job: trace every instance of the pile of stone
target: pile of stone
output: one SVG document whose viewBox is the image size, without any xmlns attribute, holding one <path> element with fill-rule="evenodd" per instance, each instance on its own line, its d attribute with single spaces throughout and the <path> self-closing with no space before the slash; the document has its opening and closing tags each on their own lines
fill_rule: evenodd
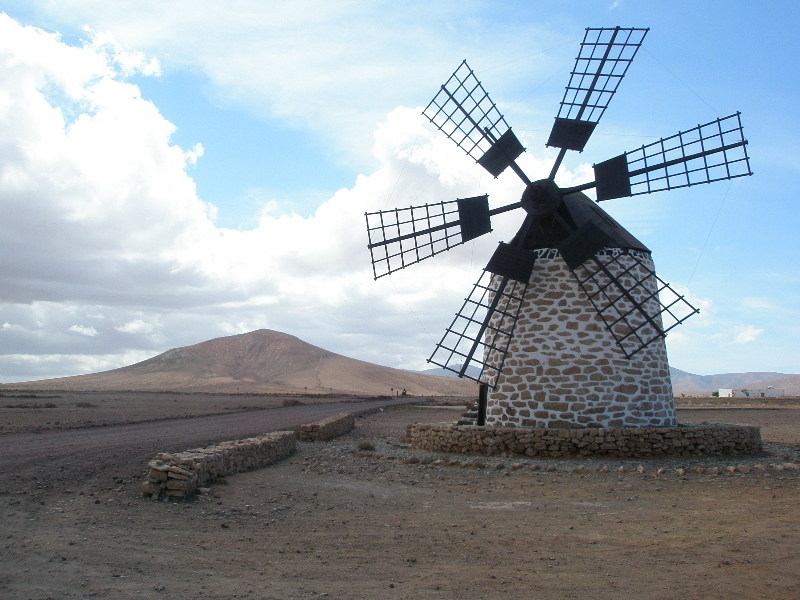
<svg viewBox="0 0 800 600">
<path fill-rule="evenodd" d="M 345 434 L 352 430 L 355 424 L 355 419 L 353 415 L 348 413 L 341 413 L 312 423 L 301 425 L 298 431 L 298 438 L 301 440 L 316 441 L 324 441 L 332 439 Z"/>
<path fill-rule="evenodd" d="M 215 478 L 265 467 L 293 453 L 296 445 L 294 431 L 281 431 L 268 433 L 252 438 L 222 442 L 216 445 L 174 453 L 160 453 L 148 463 L 149 471 L 140 487 L 141 491 L 145 496 L 155 500 L 166 498 L 183 498 L 193 495 L 199 488 L 207 486 Z"/>
<path fill-rule="evenodd" d="M 407 427 L 406 436 L 411 448 L 428 451 L 484 455 L 518 455 L 551 457 L 600 455 L 616 457 L 731 455 L 750 454 L 763 451 L 759 427 L 721 424 L 667 427 L 575 428 L 550 428 L 544 429 L 465 426 L 446 424 L 412 424 Z"/>
</svg>

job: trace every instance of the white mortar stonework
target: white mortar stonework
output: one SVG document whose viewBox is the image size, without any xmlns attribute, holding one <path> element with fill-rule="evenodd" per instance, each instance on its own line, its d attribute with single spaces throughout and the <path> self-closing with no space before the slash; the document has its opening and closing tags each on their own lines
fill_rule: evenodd
<svg viewBox="0 0 800 600">
<path fill-rule="evenodd" d="M 628 360 L 557 251 L 545 250 L 539 252 L 507 356 L 495 388 L 488 391 L 486 426 L 548 428 L 577 427 L 620 427 L 675 426 L 677 422 L 664 338 L 659 337 Z M 648 253 L 622 250 L 621 262 L 636 270 L 637 259 L 648 269 L 654 269 Z M 650 277 L 648 284 L 656 285 Z"/>
</svg>

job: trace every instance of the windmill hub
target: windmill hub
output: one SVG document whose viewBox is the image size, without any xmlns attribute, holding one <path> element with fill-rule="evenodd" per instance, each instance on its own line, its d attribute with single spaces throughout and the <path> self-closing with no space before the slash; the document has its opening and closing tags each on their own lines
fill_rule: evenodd
<svg viewBox="0 0 800 600">
<path fill-rule="evenodd" d="M 521 200 L 522 208 L 529 214 L 536 217 L 542 217 L 551 214 L 557 210 L 561 203 L 562 199 L 562 193 L 558 186 L 550 179 L 543 179 L 529 184 L 523 193 Z"/>
</svg>

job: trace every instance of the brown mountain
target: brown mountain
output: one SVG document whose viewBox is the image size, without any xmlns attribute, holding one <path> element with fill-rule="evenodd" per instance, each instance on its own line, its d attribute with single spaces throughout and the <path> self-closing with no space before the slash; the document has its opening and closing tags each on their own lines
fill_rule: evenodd
<svg viewBox="0 0 800 600">
<path fill-rule="evenodd" d="M 134 365 L 98 373 L 7 385 L 16 389 L 79 391 L 155 391 L 245 393 L 334 393 L 388 395 L 394 390 L 405 390 L 412 395 L 450 395 L 477 396 L 477 385 L 471 381 L 423 374 L 385 367 L 339 355 L 307 343 L 291 335 L 269 330 L 259 330 L 248 333 L 214 339 L 191 346 L 176 348 Z"/>
<path fill-rule="evenodd" d="M 796 396 L 800 394 L 800 375 L 775 372 L 759 372 L 731 373 L 708 375 L 696 375 L 670 367 L 674 393 L 677 395 L 684 394 L 691 396 L 707 396 L 721 388 L 740 389 L 764 389 L 771 386 L 777 389 L 783 389 L 786 395 Z"/>
</svg>

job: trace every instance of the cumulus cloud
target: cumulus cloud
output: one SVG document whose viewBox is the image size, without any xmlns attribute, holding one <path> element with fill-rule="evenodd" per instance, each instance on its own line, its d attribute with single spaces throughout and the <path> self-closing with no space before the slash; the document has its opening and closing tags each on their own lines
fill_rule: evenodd
<svg viewBox="0 0 800 600">
<path fill-rule="evenodd" d="M 2 356 L 0 377 L 3 382 L 25 381 L 49 378 L 56 376 L 98 372 L 142 361 L 152 356 L 152 352 L 131 351 L 106 355 L 42 354 L 7 354 Z"/>
<path fill-rule="evenodd" d="M 152 332 L 154 328 L 152 324 L 139 319 L 135 319 L 115 328 L 117 331 L 125 333 L 148 333 Z"/>
<path fill-rule="evenodd" d="M 218 229 L 210 218 L 214 210 L 198 197 L 187 166 L 202 159 L 202 146 L 184 149 L 170 141 L 174 128 L 126 77 L 134 66 L 147 70 L 152 63 L 139 56 L 127 60 L 120 46 L 93 38 L 76 47 L 36 28 L 21 26 L 4 15 L 0 16 L 0 118 L 5 134 L 0 142 L 0 207 L 8 217 L 0 223 L 0 308 L 8 326 L 0 329 L 0 353 L 7 357 L 0 378 L 53 369 L 49 375 L 62 375 L 66 365 L 120 365 L 131 356 L 266 326 L 291 332 L 320 345 L 396 366 L 422 367 L 433 340 L 457 307 L 497 240 L 481 240 L 388 282 L 372 281 L 363 212 L 489 192 L 496 204 L 517 199 L 522 185 L 511 176 L 493 180 L 439 135 L 421 117 L 419 108 L 395 108 L 376 131 L 373 151 L 379 167 L 335 193 L 307 218 L 285 211 L 262 211 L 253 230 Z M 407 333 L 387 345 L 380 341 L 393 331 L 406 330 L 405 319 L 415 322 L 423 333 Z M 515 230 L 499 218 L 495 226 L 507 240 Z M 528 156 L 531 173 L 546 167 Z M 20 369 L 20 361 L 35 363 L 36 369 Z"/>
<path fill-rule="evenodd" d="M 152 56 L 148 57 L 143 52 L 126 50 L 110 32 L 95 32 L 88 26 L 81 27 L 88 35 L 91 47 L 99 53 L 105 54 L 107 59 L 121 75 L 128 76 L 139 74 L 150 76 L 157 76 L 161 74 L 161 67 L 158 59 Z"/>
<path fill-rule="evenodd" d="M 363 159 L 373 127 L 398 103 L 415 103 L 426 97 L 465 56 L 471 55 L 492 74 L 495 91 L 530 80 L 533 73 L 553 70 L 552 55 L 539 55 L 536 61 L 521 61 L 509 66 L 509 56 L 518 55 L 518 43 L 524 39 L 528 53 L 565 41 L 559 35 L 520 19 L 506 24 L 502 34 L 485 35 L 483 29 L 490 20 L 483 12 L 496 9 L 481 2 L 445 0 L 433 3 L 419 0 L 397 3 L 322 3 L 306 0 L 295 2 L 262 2 L 256 9 L 251 2 L 215 2 L 206 0 L 140 1 L 136 5 L 98 0 L 64 0 L 58 3 L 46 2 L 42 9 L 59 21 L 77 26 L 89 22 L 96 31 L 111 31 L 127 48 L 136 48 L 158 56 L 172 68 L 189 68 L 208 77 L 219 100 L 315 134 L 320 142 L 330 145 L 339 154 Z"/>
<path fill-rule="evenodd" d="M 142 99 L 136 86 L 123 81 L 107 51 L 100 52 L 89 43 L 76 48 L 63 43 L 55 36 L 31 27 L 22 27 L 5 15 L 0 15 L 0 120 L 4 133 L 0 145 L 0 203 L 4 216 L 0 228 L 4 252 L 0 260 L 5 280 L 0 300 L 24 303 L 39 299 L 109 299 L 109 289 L 121 295 L 136 288 L 139 280 L 149 278 L 149 291 L 196 287 L 202 284 L 196 275 L 182 265 L 181 257 L 185 248 L 213 231 L 206 207 L 197 199 L 192 179 L 185 173 L 186 153 L 169 141 L 174 128 L 152 104 Z"/>
<path fill-rule="evenodd" d="M 745 344 L 753 342 L 765 331 L 752 325 L 747 325 L 736 328 L 734 338 L 734 342 L 738 344 Z"/>
<path fill-rule="evenodd" d="M 89 326 L 82 326 L 77 324 L 69 327 L 69 331 L 88 337 L 92 337 L 97 336 L 99 332 L 93 327 Z"/>
</svg>

